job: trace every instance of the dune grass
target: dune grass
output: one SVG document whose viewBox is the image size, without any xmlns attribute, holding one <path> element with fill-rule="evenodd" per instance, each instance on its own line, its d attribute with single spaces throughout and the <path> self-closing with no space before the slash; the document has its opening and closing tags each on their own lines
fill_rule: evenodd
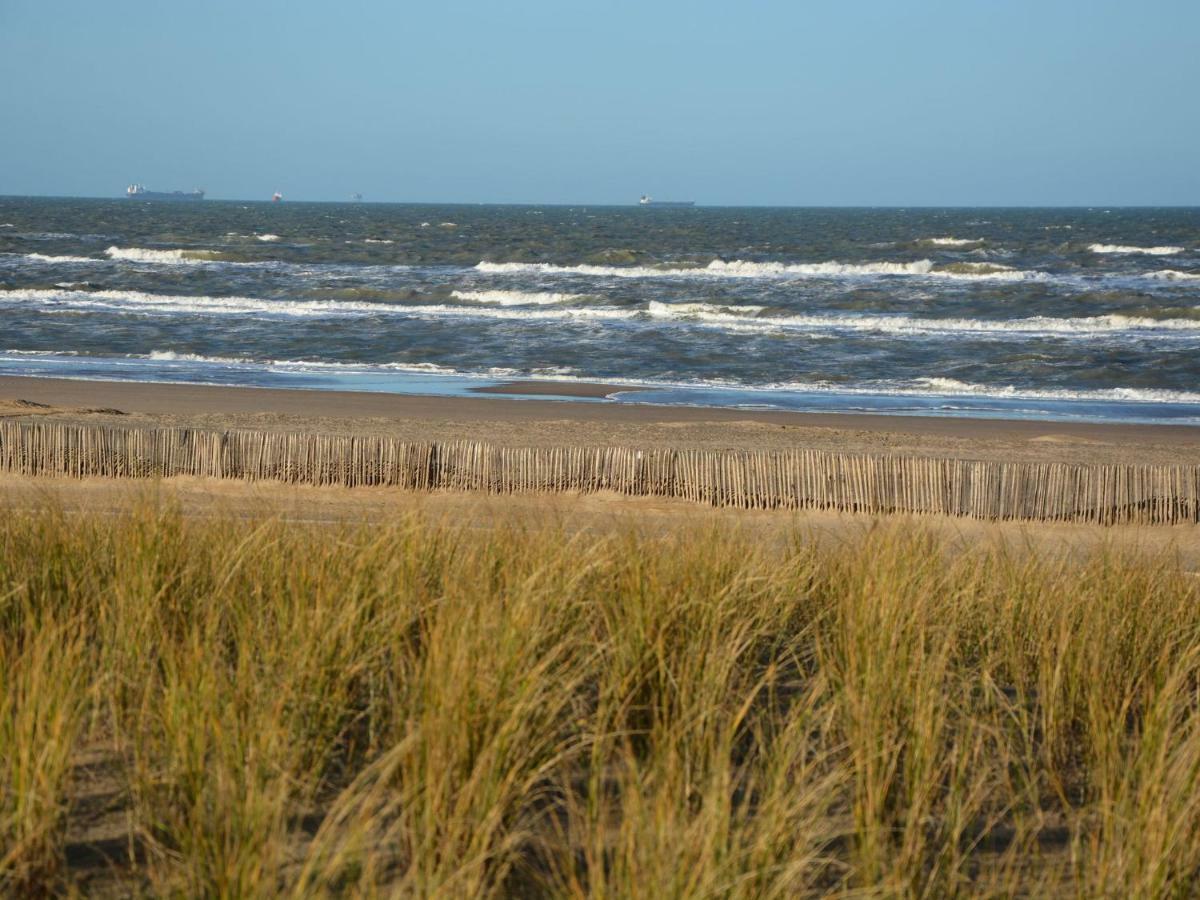
<svg viewBox="0 0 1200 900">
<path fill-rule="evenodd" d="M 1172 559 L 1103 552 L 1086 559 L 1046 559 L 1024 549 L 948 547 L 912 523 L 875 526 L 840 544 L 758 542 L 752 532 L 726 526 L 684 527 L 669 535 L 567 533 L 551 525 L 463 530 L 412 513 L 383 528 L 184 518 L 168 505 L 148 504 L 119 518 L 11 513 L 0 527 L 0 892 L 193 896 L 714 897 L 1041 895 L 1169 897 L 1192 895 L 1200 881 L 1200 583 Z M 88 854 L 98 822 L 76 762 L 99 757 L 114 788 L 102 804 L 121 837 Z"/>
</svg>

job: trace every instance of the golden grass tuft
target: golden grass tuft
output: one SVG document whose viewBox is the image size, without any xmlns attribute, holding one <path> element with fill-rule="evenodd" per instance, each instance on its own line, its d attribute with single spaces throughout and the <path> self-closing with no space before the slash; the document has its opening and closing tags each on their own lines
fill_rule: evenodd
<svg viewBox="0 0 1200 900">
<path fill-rule="evenodd" d="M 952 548 L 912 523 L 875 526 L 839 543 L 762 544 L 748 529 L 684 526 L 672 534 L 571 534 L 553 525 L 466 530 L 413 513 L 385 526 L 322 526 L 270 521 L 186 519 L 167 504 L 150 503 L 119 517 L 10 513 L 0 528 L 0 891 L 204 896 L 707 897 L 1112 895 L 1187 896 L 1200 875 L 1200 584 L 1172 558 L 1103 551 L 1085 559 L 1041 557 L 1028 548 Z M 84 787 L 81 760 L 100 758 L 113 789 L 101 805 Z"/>
</svg>

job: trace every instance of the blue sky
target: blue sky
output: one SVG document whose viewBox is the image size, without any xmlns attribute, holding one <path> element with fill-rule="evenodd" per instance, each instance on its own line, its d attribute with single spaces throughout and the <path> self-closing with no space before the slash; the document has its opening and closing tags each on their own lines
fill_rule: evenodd
<svg viewBox="0 0 1200 900">
<path fill-rule="evenodd" d="M 1200 204 L 1200 1 L 1044 0 L 827 0 L 823 2 L 542 2 L 311 2 L 131 0 L 0 0 L 0 194 L 118 195 L 135 179 L 155 189 L 206 188 L 212 197 L 264 199 L 278 188 L 290 199 L 340 200 L 359 190 L 371 201 L 628 203 L 641 193 L 713 204 L 850 205 Z"/>
</svg>

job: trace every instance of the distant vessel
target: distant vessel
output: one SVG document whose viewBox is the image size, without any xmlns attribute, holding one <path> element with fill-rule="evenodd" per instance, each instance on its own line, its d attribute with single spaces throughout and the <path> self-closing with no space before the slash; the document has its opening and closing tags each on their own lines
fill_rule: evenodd
<svg viewBox="0 0 1200 900">
<path fill-rule="evenodd" d="M 351 200 L 354 202 L 363 202 L 363 195 L 360 193 L 353 193 L 351 196 Z"/>
<path fill-rule="evenodd" d="M 283 196 L 280 192 L 276 191 L 271 197 L 272 202 L 279 202 L 283 200 Z"/>
<path fill-rule="evenodd" d="M 692 207 L 695 205 L 694 201 L 667 201 L 655 200 L 647 195 L 642 195 L 639 201 L 639 205 L 644 206 L 650 206 L 668 208 L 681 208 Z"/>
<path fill-rule="evenodd" d="M 127 195 L 128 199 L 144 200 L 189 201 L 202 200 L 205 195 L 205 190 L 197 189 L 190 192 L 177 191 L 171 192 L 150 191 L 143 185 L 135 183 L 130 185 L 127 189 Z"/>
</svg>

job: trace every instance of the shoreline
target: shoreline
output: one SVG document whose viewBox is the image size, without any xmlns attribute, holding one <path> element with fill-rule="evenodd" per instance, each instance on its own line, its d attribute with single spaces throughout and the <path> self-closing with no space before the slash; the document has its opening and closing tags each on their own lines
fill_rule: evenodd
<svg viewBox="0 0 1200 900">
<path fill-rule="evenodd" d="M 428 441 L 483 440 L 502 446 L 617 445 L 652 448 L 777 450 L 795 449 L 1008 461 L 1150 464 L 1200 463 L 1200 426 L 1182 425 L 982 419 L 863 413 L 800 412 L 602 402 L 594 397 L 612 386 L 598 383 L 587 387 L 592 393 L 530 395 L 524 382 L 509 383 L 522 397 L 495 390 L 468 397 L 140 382 L 80 380 L 0 375 L 0 417 L 51 415 L 64 420 L 118 424 L 318 432 L 332 434 L 381 434 Z M 45 405 L 42 409 L 14 405 L 19 400 Z"/>
</svg>

